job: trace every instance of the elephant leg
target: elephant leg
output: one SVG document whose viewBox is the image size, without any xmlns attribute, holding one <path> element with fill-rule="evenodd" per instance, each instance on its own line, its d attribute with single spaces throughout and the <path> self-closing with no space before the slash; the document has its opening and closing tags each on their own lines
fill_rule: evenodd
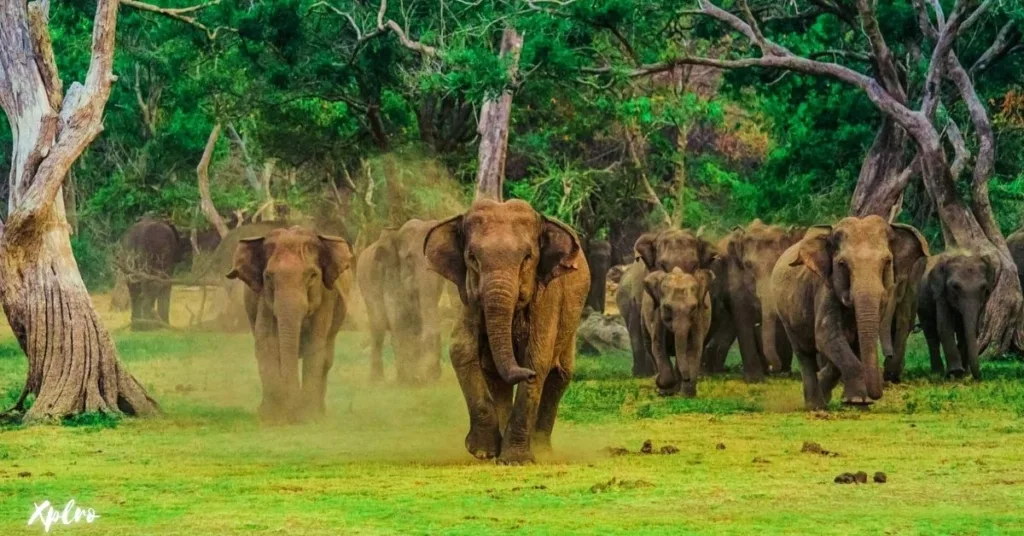
<svg viewBox="0 0 1024 536">
<path fill-rule="evenodd" d="M 384 380 L 384 375 L 382 353 L 384 339 L 386 332 L 384 329 L 371 326 L 370 335 L 370 342 L 371 346 L 370 357 L 370 363 L 371 367 L 370 376 L 371 381 L 378 382 Z"/>
<path fill-rule="evenodd" d="M 515 386 L 506 382 L 495 373 L 486 373 L 484 374 L 493 403 L 499 430 L 506 429 L 512 411 Z"/>
<path fill-rule="evenodd" d="M 302 412 L 304 416 L 316 419 L 322 418 L 325 413 L 326 380 L 333 361 L 333 341 L 320 348 L 313 348 L 308 353 L 304 353 L 302 359 Z"/>
<path fill-rule="evenodd" d="M 706 346 L 705 351 L 702 357 L 702 366 L 705 373 L 720 373 L 725 371 L 725 364 L 731 347 L 736 338 L 736 335 L 731 320 L 725 320 L 717 324 Z"/>
<path fill-rule="evenodd" d="M 706 330 L 699 326 L 693 328 L 688 342 L 688 347 L 682 350 L 677 349 L 677 367 L 680 380 L 680 392 L 686 397 L 692 398 L 697 396 L 697 387 L 700 365 Z"/>
<path fill-rule="evenodd" d="M 420 307 L 421 341 L 420 346 L 424 361 L 423 376 L 424 380 L 435 381 L 441 376 L 441 345 L 439 321 L 438 301 L 440 297 L 440 288 L 435 292 L 422 292 L 419 299 Z"/>
<path fill-rule="evenodd" d="M 140 320 L 144 318 L 142 307 L 144 302 L 142 283 L 127 283 L 131 305 L 131 320 L 133 324 L 138 320 Z"/>
<path fill-rule="evenodd" d="M 551 370 L 547 377 L 541 397 L 533 443 L 543 449 L 551 449 L 551 437 L 561 399 L 570 383 L 575 369 L 575 344 L 568 344 L 558 361 L 559 365 Z"/>
<path fill-rule="evenodd" d="M 734 314 L 736 334 L 739 344 L 743 367 L 744 380 L 751 383 L 763 381 L 765 369 L 762 365 L 762 360 L 757 339 L 757 331 L 755 319 L 756 313 L 754 306 L 749 300 L 734 300 L 732 307 Z"/>
<path fill-rule="evenodd" d="M 957 322 L 955 321 L 954 314 L 944 300 L 940 300 L 936 305 L 936 326 L 941 343 L 942 349 L 945 354 L 947 367 L 947 375 L 959 378 L 963 376 L 964 370 L 960 351 L 956 341 L 955 331 Z"/>
<path fill-rule="evenodd" d="M 921 326 L 928 346 L 931 371 L 934 374 L 944 374 L 945 370 L 944 364 L 942 360 L 939 334 L 933 319 L 922 318 Z"/>
<path fill-rule="evenodd" d="M 498 419 L 481 364 L 479 341 L 481 327 L 477 312 L 467 308 L 462 318 L 458 319 L 451 337 L 450 358 L 454 372 L 458 380 L 467 405 L 470 422 L 470 429 L 465 440 L 465 445 L 470 454 L 479 459 L 493 458 L 498 455 L 502 440 Z"/>
<path fill-rule="evenodd" d="M 775 340 L 776 349 L 780 362 L 780 373 L 789 375 L 792 371 L 793 350 L 788 337 L 780 320 L 776 319 L 775 332 L 776 335 Z"/>
<path fill-rule="evenodd" d="M 677 391 L 677 376 L 675 371 L 672 366 L 668 356 L 668 346 L 671 335 L 659 322 L 655 322 L 655 327 L 654 332 L 649 335 L 650 345 L 649 347 L 654 357 L 657 373 L 655 383 L 660 395 L 665 396 L 673 394 Z M 678 355 L 682 355 L 683 349 L 677 349 Z"/>
<path fill-rule="evenodd" d="M 630 337 L 633 360 L 632 373 L 633 377 L 650 377 L 654 375 L 655 371 L 649 347 L 649 342 L 642 326 L 642 321 L 639 309 L 629 312 L 626 316 L 627 327 Z"/>
<path fill-rule="evenodd" d="M 287 400 L 280 374 L 279 363 L 279 342 L 275 329 L 275 324 L 271 315 L 261 310 L 258 314 L 254 327 L 256 338 L 255 350 L 258 368 L 262 386 L 262 400 L 258 412 L 262 421 L 270 423 L 280 423 L 286 419 L 286 404 Z"/>
<path fill-rule="evenodd" d="M 904 298 L 898 305 L 893 324 L 893 335 L 892 339 L 893 351 L 891 360 L 887 357 L 885 362 L 884 379 L 892 383 L 901 383 L 905 362 L 906 342 L 912 328 L 914 317 L 913 304 L 910 299 Z"/>
<path fill-rule="evenodd" d="M 800 364 L 801 373 L 803 382 L 803 391 L 805 406 L 807 410 L 815 411 L 824 410 L 828 407 L 822 394 L 818 379 L 817 368 L 816 353 L 812 352 L 797 352 L 797 358 Z"/>
<path fill-rule="evenodd" d="M 833 392 L 841 377 L 840 370 L 834 365 L 819 354 L 818 361 L 825 361 L 825 365 L 817 372 L 819 388 L 826 403 L 831 402 Z"/>
<path fill-rule="evenodd" d="M 831 334 L 825 333 L 821 334 L 822 344 L 821 351 L 830 363 L 826 365 L 825 370 L 830 365 L 838 368 L 844 384 L 844 389 L 842 401 L 846 404 L 867 405 L 873 403 L 868 395 L 863 365 L 857 357 L 847 341 L 841 334 Z"/>
<path fill-rule="evenodd" d="M 548 371 L 536 370 L 537 376 L 529 380 L 521 382 L 517 386 L 513 408 L 501 442 L 501 450 L 498 459 L 499 463 L 507 465 L 515 465 L 531 463 L 535 460 L 531 447 L 531 442 L 537 422 L 542 394 L 548 375 Z"/>
<path fill-rule="evenodd" d="M 165 285 L 161 285 L 156 296 L 157 306 L 157 316 L 163 323 L 169 325 L 169 318 L 170 298 L 172 287 L 169 283 Z"/>
</svg>

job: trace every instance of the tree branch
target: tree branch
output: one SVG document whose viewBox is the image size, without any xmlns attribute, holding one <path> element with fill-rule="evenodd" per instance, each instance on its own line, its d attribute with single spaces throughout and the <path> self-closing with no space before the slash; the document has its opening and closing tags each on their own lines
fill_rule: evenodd
<svg viewBox="0 0 1024 536">
<path fill-rule="evenodd" d="M 218 122 L 211 131 L 202 156 L 196 169 L 198 180 L 198 187 L 200 195 L 200 209 L 217 232 L 220 237 L 224 238 L 229 230 L 213 204 L 210 191 L 209 168 L 213 153 L 220 134 L 221 126 Z"/>
<path fill-rule="evenodd" d="M 969 69 L 969 74 L 972 76 L 985 70 L 1004 57 L 1016 46 L 1021 42 L 1022 34 L 1020 30 L 1016 25 L 1015 21 L 1009 21 L 1001 28 L 992 44 L 975 62 Z"/>
<path fill-rule="evenodd" d="M 235 32 L 235 29 L 226 27 L 218 27 L 211 30 L 208 26 L 200 22 L 194 17 L 188 16 L 188 14 L 219 4 L 221 0 L 215 0 L 199 5 L 183 8 L 164 8 L 136 0 L 120 0 L 120 3 L 139 10 L 155 13 L 190 25 L 205 32 L 210 40 L 215 40 L 220 30 Z"/>
</svg>

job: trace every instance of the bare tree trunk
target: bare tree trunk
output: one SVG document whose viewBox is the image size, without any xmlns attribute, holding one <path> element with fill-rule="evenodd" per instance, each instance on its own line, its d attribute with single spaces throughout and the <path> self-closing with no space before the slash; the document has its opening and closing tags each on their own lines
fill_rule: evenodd
<svg viewBox="0 0 1024 536">
<path fill-rule="evenodd" d="M 28 376 L 22 393 L 13 410 L 24 411 L 27 396 L 35 394 L 35 401 L 25 414 L 25 420 L 49 419 L 82 412 L 145 414 L 157 411 L 157 405 L 119 362 L 116 349 L 93 307 L 72 252 L 61 187 L 73 162 L 102 130 L 102 116 L 112 81 L 112 62 L 118 1 L 98 0 L 94 22 L 90 65 L 84 86 L 75 83 L 63 98 L 47 26 L 46 3 L 0 2 L 0 92 L 0 104 L 11 123 L 14 138 L 10 184 L 10 214 L 0 238 L 0 299 L 15 334 L 28 359 Z"/>
<path fill-rule="evenodd" d="M 257 176 L 254 164 L 245 141 L 234 126 L 229 123 L 227 127 L 228 134 L 233 146 L 235 146 L 239 153 L 243 164 L 245 177 L 251 188 L 257 193 L 261 192 L 261 184 Z"/>
<path fill-rule="evenodd" d="M 69 170 L 63 189 L 62 187 L 63 200 L 66 212 L 66 216 L 71 229 L 71 234 L 76 235 L 79 233 L 79 221 L 77 209 L 77 186 L 75 178 L 75 174 L 73 170 Z"/>
<path fill-rule="evenodd" d="M 512 92 L 506 89 L 498 98 L 485 101 L 481 109 L 478 131 L 481 137 L 478 155 L 478 165 L 476 199 L 490 198 L 501 201 L 503 197 L 503 185 L 512 102 Z M 512 56 L 509 65 L 509 78 L 514 79 L 518 69 L 519 56 L 523 45 L 523 37 L 512 28 L 506 28 L 503 33 L 500 51 L 500 57 Z"/>
<path fill-rule="evenodd" d="M 909 141 L 905 131 L 889 118 L 884 118 L 881 126 L 868 153 L 863 162 L 851 202 L 850 213 L 857 216 L 877 215 L 888 218 L 894 213 L 899 213 L 898 201 L 912 176 L 912 172 L 903 173 L 908 166 L 905 162 L 905 155 Z"/>
<path fill-rule="evenodd" d="M 218 122 L 213 128 L 210 134 L 201 159 L 196 169 L 200 196 L 200 207 L 204 215 L 223 240 L 229 230 L 213 204 L 210 192 L 209 167 L 213 152 L 220 134 L 221 126 Z"/>
</svg>

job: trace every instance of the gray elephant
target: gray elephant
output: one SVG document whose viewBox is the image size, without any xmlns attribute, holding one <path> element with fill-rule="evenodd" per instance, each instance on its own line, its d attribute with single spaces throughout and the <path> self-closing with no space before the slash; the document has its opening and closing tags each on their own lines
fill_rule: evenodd
<svg viewBox="0 0 1024 536">
<path fill-rule="evenodd" d="M 346 314 L 346 303 L 335 282 L 349 267 L 353 256 L 348 245 L 343 238 L 320 235 L 301 227 L 271 230 L 266 236 L 242 239 L 237 245 L 232 268 L 226 278 L 241 280 L 246 286 L 244 300 L 250 327 L 255 337 L 255 350 L 263 391 L 263 399 L 259 411 L 261 418 L 270 423 L 291 422 L 324 415 L 327 375 L 333 363 L 336 335 Z M 299 359 L 303 362 L 300 382 Z"/>
<path fill-rule="evenodd" d="M 801 241 L 786 250 L 777 262 L 772 275 L 772 291 L 778 314 L 800 363 L 805 403 L 809 409 L 824 409 L 833 389 L 841 378 L 844 384 L 843 402 L 847 404 L 867 405 L 882 397 L 882 381 L 878 360 L 879 329 L 882 324 L 882 312 L 893 295 L 894 280 L 893 251 L 900 234 L 908 231 L 891 225 L 877 215 L 864 218 L 848 217 L 833 226 L 813 227 Z M 818 355 L 825 366 L 818 372 Z"/>
<path fill-rule="evenodd" d="M 438 223 L 427 234 L 423 247 L 431 268 L 456 285 L 463 307 L 452 333 L 450 357 L 469 410 L 470 429 L 465 442 L 468 452 L 480 459 L 495 457 L 503 464 L 527 463 L 534 460 L 533 447 L 549 448 L 559 402 L 572 377 L 575 361 L 576 333 L 590 285 L 589 268 L 576 234 L 566 225 L 537 213 L 527 202 L 514 200 L 503 203 L 480 199 L 466 213 Z"/>
<path fill-rule="evenodd" d="M 170 297 L 172 288 L 171 278 L 177 265 L 190 259 L 191 247 L 189 240 L 180 234 L 172 223 L 146 216 L 131 226 L 124 235 L 118 255 L 118 264 L 126 282 L 131 305 L 131 316 L 132 328 L 136 330 L 153 328 L 158 323 L 169 324 Z"/>
<path fill-rule="evenodd" d="M 995 283 L 997 269 L 983 257 L 959 251 L 943 253 L 932 258 L 920 283 L 918 302 L 918 316 L 928 344 L 932 372 L 959 378 L 964 375 L 965 362 L 975 380 L 980 378 L 978 335 L 980 315 Z M 943 365 L 942 354 L 946 356 L 946 366 Z"/>
<path fill-rule="evenodd" d="M 919 286 L 924 274 L 930 253 L 927 242 L 917 229 L 909 225 L 893 223 L 893 227 L 896 231 L 890 244 L 893 257 L 894 283 L 892 299 L 888 301 L 884 310 L 880 334 L 881 347 L 885 358 L 884 363 L 883 380 L 893 383 L 901 383 L 905 364 L 906 342 L 914 326 L 918 307 L 918 296 Z"/>
<path fill-rule="evenodd" d="M 429 230 L 439 222 L 414 219 L 407 222 L 399 229 L 385 229 L 376 241 L 361 252 L 357 264 L 357 281 L 366 306 L 371 338 L 371 379 L 378 380 L 383 378 L 382 348 L 385 335 L 390 331 L 396 358 L 397 376 L 400 382 L 411 383 L 437 379 L 440 375 L 441 347 L 439 302 L 447 282 L 429 267 L 423 249 L 423 243 Z"/>
<path fill-rule="evenodd" d="M 694 273 L 699 269 L 709 269 L 717 256 L 717 252 L 714 246 L 696 234 L 686 230 L 673 229 L 643 234 L 634 245 L 639 260 L 626 270 L 616 294 L 616 302 L 629 330 L 633 357 L 633 365 L 632 372 L 635 377 L 649 377 L 654 375 L 656 371 L 652 356 L 647 353 L 644 344 L 642 313 L 642 304 L 644 292 L 643 282 L 648 273 L 655 271 L 671 272 L 675 268 L 679 268 L 685 273 Z"/>
<path fill-rule="evenodd" d="M 645 291 L 642 308 L 643 325 L 647 350 L 653 355 L 658 371 L 655 382 L 660 394 L 667 395 L 680 392 L 687 397 L 695 397 L 701 357 L 711 320 L 711 304 L 710 287 L 715 275 L 708 270 L 699 270 L 694 274 L 686 274 L 679 268 L 675 268 L 670 272 L 655 271 L 647 275 L 644 281 Z M 669 357 L 675 355 L 676 366 L 672 367 Z"/>
</svg>

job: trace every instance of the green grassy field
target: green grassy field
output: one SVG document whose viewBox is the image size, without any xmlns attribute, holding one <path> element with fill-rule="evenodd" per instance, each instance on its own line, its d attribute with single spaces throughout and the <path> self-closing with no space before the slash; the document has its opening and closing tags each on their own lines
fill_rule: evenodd
<svg viewBox="0 0 1024 536">
<path fill-rule="evenodd" d="M 825 415 L 803 412 L 798 380 L 779 378 L 751 387 L 733 375 L 701 381 L 699 399 L 658 398 L 650 381 L 628 379 L 629 357 L 623 354 L 579 358 L 577 375 L 562 404 L 552 455 L 529 467 L 502 467 L 472 459 L 461 446 L 468 422 L 460 392 L 449 368 L 438 385 L 413 390 L 368 384 L 362 335 L 343 332 L 329 392 L 329 417 L 320 425 L 262 428 L 255 417 L 259 385 L 249 336 L 205 333 L 132 333 L 117 327 L 115 334 L 123 360 L 161 403 L 165 414 L 159 418 L 23 428 L 9 426 L 0 433 L 0 534 L 39 534 L 43 528 L 25 526 L 34 504 L 45 499 L 63 506 L 70 498 L 102 515 L 93 525 L 56 526 L 50 533 L 135 535 L 176 534 L 477 534 L 506 531 L 533 534 L 701 533 L 724 534 L 987 534 L 1024 533 L 1024 384 L 1024 364 L 1009 361 L 985 362 L 983 383 L 929 380 L 918 334 L 913 339 L 909 383 L 886 390 L 884 399 L 869 411 L 837 409 Z M 12 337 L 0 335 L 0 402 L 7 406 L 24 382 L 25 360 Z M 886 484 L 840 485 L 832 482 L 836 474 L 885 471 Z M 671 444 L 677 454 L 637 454 L 648 438 L 657 450 Z M 804 441 L 814 441 L 837 456 L 800 452 Z M 632 453 L 613 457 L 607 449 L 622 447 Z"/>
</svg>

